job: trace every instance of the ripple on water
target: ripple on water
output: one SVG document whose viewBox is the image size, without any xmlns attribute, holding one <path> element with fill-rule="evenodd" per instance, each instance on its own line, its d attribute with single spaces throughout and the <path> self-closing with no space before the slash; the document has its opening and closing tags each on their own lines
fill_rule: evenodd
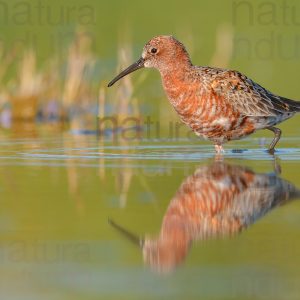
<svg viewBox="0 0 300 300">
<path fill-rule="evenodd" d="M 149 144 L 145 145 L 131 145 L 91 147 L 38 149 L 23 151 L 16 155 L 23 159 L 54 160 L 96 160 L 100 159 L 113 160 L 127 159 L 132 160 L 152 160 L 161 161 L 165 160 L 184 161 L 200 161 L 215 157 L 214 148 L 210 145 L 194 145 L 184 144 L 176 145 Z M 223 154 L 224 158 L 235 158 L 251 160 L 273 160 L 274 156 L 269 154 L 265 148 L 249 148 L 239 144 L 239 148 L 233 149 L 227 148 Z M 278 148 L 275 153 L 275 156 L 283 160 L 300 160 L 300 148 Z"/>
</svg>

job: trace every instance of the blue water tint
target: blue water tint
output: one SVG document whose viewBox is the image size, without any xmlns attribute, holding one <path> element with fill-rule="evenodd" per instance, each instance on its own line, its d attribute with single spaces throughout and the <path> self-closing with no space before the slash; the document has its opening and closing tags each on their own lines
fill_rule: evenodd
<svg viewBox="0 0 300 300">
<path fill-rule="evenodd" d="M 114 146 L 86 148 L 50 149 L 50 151 L 46 149 L 42 150 L 34 150 L 24 153 L 25 152 L 19 153 L 19 157 L 24 159 L 29 158 L 53 160 L 80 159 L 84 160 L 104 158 L 109 160 L 116 159 L 145 160 L 156 160 L 197 161 L 205 160 L 216 156 L 214 149 L 210 146 L 181 145 L 177 146 L 171 145 L 148 145 L 140 146 Z M 243 148 L 242 150 L 231 149 L 226 149 L 222 156 L 225 158 L 234 158 L 256 160 L 271 160 L 275 157 L 269 154 L 267 150 L 261 148 L 255 149 L 247 149 Z M 280 148 L 276 149 L 275 156 L 284 160 L 300 160 L 300 148 Z M 130 153 L 121 153 L 125 150 L 133 151 Z M 63 152 L 69 152 L 67 154 Z"/>
</svg>

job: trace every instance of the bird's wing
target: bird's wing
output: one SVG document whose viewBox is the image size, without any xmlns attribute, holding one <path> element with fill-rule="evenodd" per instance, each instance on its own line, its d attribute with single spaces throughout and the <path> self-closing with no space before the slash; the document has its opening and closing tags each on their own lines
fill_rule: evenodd
<svg viewBox="0 0 300 300">
<path fill-rule="evenodd" d="M 221 97 L 236 110 L 247 116 L 273 116 L 300 111 L 300 102 L 295 101 L 275 95 L 250 79 L 244 75 L 236 71 L 227 70 L 223 70 L 212 75 L 211 80 L 211 87 L 214 93 Z"/>
</svg>

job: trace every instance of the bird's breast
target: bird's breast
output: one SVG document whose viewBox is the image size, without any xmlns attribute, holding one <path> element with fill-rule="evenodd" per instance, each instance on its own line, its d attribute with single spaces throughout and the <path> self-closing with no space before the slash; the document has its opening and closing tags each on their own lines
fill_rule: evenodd
<svg viewBox="0 0 300 300">
<path fill-rule="evenodd" d="M 209 87 L 207 84 L 203 84 L 200 80 L 184 80 L 181 78 L 176 78 L 169 76 L 163 79 L 163 85 L 168 98 L 183 122 L 187 125 L 198 135 L 203 137 L 220 143 L 239 138 L 249 133 L 254 131 L 254 127 L 250 124 L 248 124 L 248 120 L 231 106 L 222 96 L 215 93 Z"/>
<path fill-rule="evenodd" d="M 187 120 L 196 114 L 203 110 L 203 105 L 205 100 L 203 96 L 204 96 L 204 90 L 199 81 L 188 81 L 181 78 L 175 78 L 171 76 L 166 76 L 163 79 L 163 86 L 167 96 L 169 100 L 175 109 L 178 114 L 180 115 L 183 120 Z"/>
<path fill-rule="evenodd" d="M 207 127 L 220 126 L 227 128 L 230 126 L 231 120 L 230 116 L 224 114 L 224 106 L 220 100 L 212 95 L 200 84 L 197 82 L 188 84 L 180 83 L 170 86 L 164 87 L 169 100 L 173 106 L 183 122 L 190 126 L 193 130 L 198 131 L 201 129 L 205 130 Z"/>
</svg>

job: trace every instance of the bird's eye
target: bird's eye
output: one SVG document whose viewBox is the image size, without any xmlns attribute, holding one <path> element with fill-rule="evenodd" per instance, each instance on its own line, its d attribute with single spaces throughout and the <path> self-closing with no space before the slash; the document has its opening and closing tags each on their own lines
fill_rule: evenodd
<svg viewBox="0 0 300 300">
<path fill-rule="evenodd" d="M 153 54 L 157 53 L 157 49 L 156 48 L 152 48 L 151 51 L 152 55 Z"/>
</svg>

